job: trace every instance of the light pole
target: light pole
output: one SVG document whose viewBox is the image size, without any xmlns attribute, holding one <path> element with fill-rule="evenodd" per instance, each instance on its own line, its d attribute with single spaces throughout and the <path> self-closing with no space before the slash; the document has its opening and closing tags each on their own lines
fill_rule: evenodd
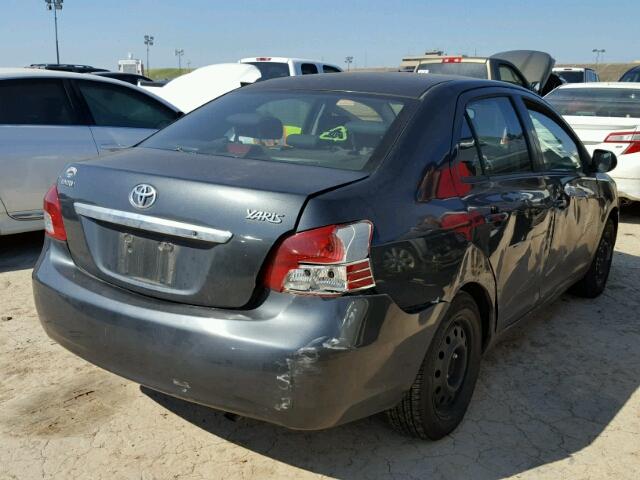
<svg viewBox="0 0 640 480">
<path fill-rule="evenodd" d="M 599 59 L 600 61 L 601 56 L 603 57 L 606 50 L 604 49 L 594 49 L 593 48 L 592 53 L 596 53 L 595 64 L 596 71 L 598 71 Z"/>
<path fill-rule="evenodd" d="M 63 6 L 63 0 L 45 0 L 46 6 L 49 11 L 53 10 L 54 14 L 55 36 L 56 50 L 56 54 L 57 64 L 60 64 L 59 49 L 58 37 L 57 16 L 57 11 L 62 10 Z"/>
<path fill-rule="evenodd" d="M 149 62 L 149 52 L 150 46 L 154 46 L 154 37 L 149 35 L 144 35 L 144 43 L 146 46 L 146 61 L 147 59 L 145 72 L 148 74 L 150 69 Z"/>
<path fill-rule="evenodd" d="M 184 50 L 182 49 L 175 49 L 175 54 L 178 58 L 179 71 L 181 74 L 181 59 L 184 54 Z"/>
<path fill-rule="evenodd" d="M 347 65 L 347 71 L 350 71 L 350 66 L 353 61 L 354 57 L 352 56 L 346 56 L 345 58 L 345 62 Z"/>
</svg>

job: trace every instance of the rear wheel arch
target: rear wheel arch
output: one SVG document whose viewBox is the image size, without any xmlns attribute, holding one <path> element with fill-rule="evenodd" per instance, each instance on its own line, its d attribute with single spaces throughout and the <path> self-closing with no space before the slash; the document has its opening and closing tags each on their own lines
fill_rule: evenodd
<svg viewBox="0 0 640 480">
<path fill-rule="evenodd" d="M 472 297 L 478 307 L 481 316 L 482 338 L 482 349 L 485 350 L 489 344 L 492 336 L 495 314 L 494 315 L 495 308 L 488 291 L 480 284 L 476 282 L 469 282 L 462 286 L 459 290 L 468 294 Z"/>
</svg>

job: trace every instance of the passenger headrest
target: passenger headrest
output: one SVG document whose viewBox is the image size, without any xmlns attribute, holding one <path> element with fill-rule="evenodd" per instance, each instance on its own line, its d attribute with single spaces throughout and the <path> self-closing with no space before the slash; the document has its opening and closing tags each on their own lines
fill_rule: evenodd
<svg viewBox="0 0 640 480">
<path fill-rule="evenodd" d="M 239 113 L 228 116 L 227 121 L 232 125 L 239 136 L 244 136 L 259 139 L 268 139 L 273 140 L 282 138 L 283 134 L 283 126 L 281 121 L 275 117 L 262 115 L 258 113 Z"/>
</svg>

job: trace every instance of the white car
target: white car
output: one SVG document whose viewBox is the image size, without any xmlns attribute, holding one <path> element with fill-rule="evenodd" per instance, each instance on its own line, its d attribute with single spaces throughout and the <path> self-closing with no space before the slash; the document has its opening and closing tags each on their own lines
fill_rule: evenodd
<svg viewBox="0 0 640 480">
<path fill-rule="evenodd" d="M 608 174 L 616 181 L 621 201 L 640 201 L 640 83 L 623 82 L 565 84 L 544 97 L 564 118 L 573 128 L 591 154 L 596 149 L 611 150 L 617 155 L 618 166 Z"/>
<path fill-rule="evenodd" d="M 0 69 L 0 235 L 43 229 L 43 199 L 46 192 L 66 164 L 91 158 L 134 145 L 181 116 L 181 112 L 174 106 L 130 84 L 94 75 L 35 69 Z"/>
<path fill-rule="evenodd" d="M 594 70 L 590 68 L 578 67 L 554 67 L 552 71 L 568 83 L 575 83 L 598 82 L 600 81 L 598 73 Z"/>
<path fill-rule="evenodd" d="M 251 57 L 241 59 L 239 63 L 249 64 L 253 65 L 259 69 L 261 73 L 261 80 L 267 80 L 273 78 L 302 75 L 324 73 L 338 73 L 343 71 L 336 65 L 325 63 L 321 61 L 305 59 L 280 57 Z"/>
</svg>

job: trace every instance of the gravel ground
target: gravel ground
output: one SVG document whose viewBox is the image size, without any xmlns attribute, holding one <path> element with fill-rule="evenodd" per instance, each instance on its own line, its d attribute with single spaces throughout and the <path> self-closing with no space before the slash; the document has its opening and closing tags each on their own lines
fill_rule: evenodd
<svg viewBox="0 0 640 480">
<path fill-rule="evenodd" d="M 112 479 L 323 478 L 356 479 L 361 478 L 496 479 L 500 478 L 597 479 L 636 479 L 640 477 L 640 224 L 640 207 L 625 212 L 621 224 L 608 290 L 598 299 L 586 300 L 565 295 L 541 315 L 516 329 L 485 357 L 479 383 L 465 421 L 451 436 L 439 442 L 424 442 L 394 434 L 378 416 L 326 431 L 309 433 L 294 432 L 248 419 L 228 419 L 222 413 L 152 392 L 91 365 L 64 350 L 43 334 L 33 305 L 30 274 L 42 241 L 42 234 L 22 235 L 0 239 L 0 479 Z"/>
</svg>

